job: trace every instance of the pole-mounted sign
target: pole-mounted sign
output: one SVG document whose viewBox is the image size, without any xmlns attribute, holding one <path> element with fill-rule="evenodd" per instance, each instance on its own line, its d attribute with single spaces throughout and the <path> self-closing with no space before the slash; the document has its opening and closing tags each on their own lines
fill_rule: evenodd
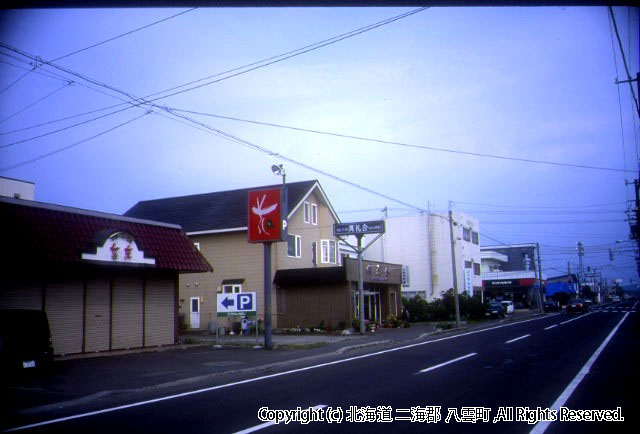
<svg viewBox="0 0 640 434">
<path fill-rule="evenodd" d="M 217 294 L 217 310 L 218 316 L 251 315 L 255 315 L 257 310 L 257 296 L 256 292 L 244 292 L 240 293 L 225 293 Z"/>
<path fill-rule="evenodd" d="M 334 236 L 347 235 L 381 234 L 385 232 L 385 221 L 369 221 L 367 222 L 343 223 L 333 224 L 333 230 Z"/>
<path fill-rule="evenodd" d="M 358 284 L 360 329 L 360 333 L 364 334 L 365 330 L 364 307 L 363 257 L 363 252 L 385 233 L 385 221 L 369 221 L 367 222 L 339 223 L 333 224 L 333 234 L 354 250 L 358 255 Z M 362 238 L 368 234 L 376 234 L 378 235 L 363 248 L 362 245 Z M 351 236 L 355 236 L 357 240 L 357 246 L 351 246 L 343 236 Z"/>
<path fill-rule="evenodd" d="M 282 195 L 280 187 L 273 189 L 250 191 L 248 199 L 248 241 L 251 243 L 262 243 L 267 242 L 282 241 L 283 237 L 282 224 Z"/>
<path fill-rule="evenodd" d="M 283 197 L 283 189 L 277 188 L 249 191 L 248 196 L 248 243 L 263 243 L 263 252 L 264 312 L 265 349 L 272 349 L 272 320 L 271 316 L 272 294 L 271 261 L 271 243 L 283 241 L 285 237 L 283 215 L 286 219 L 286 209 L 282 210 L 284 205 Z"/>
</svg>

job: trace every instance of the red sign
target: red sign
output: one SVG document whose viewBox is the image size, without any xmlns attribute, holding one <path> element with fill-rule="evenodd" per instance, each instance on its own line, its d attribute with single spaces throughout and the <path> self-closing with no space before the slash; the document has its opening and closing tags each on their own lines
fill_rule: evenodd
<svg viewBox="0 0 640 434">
<path fill-rule="evenodd" d="M 282 203 L 281 188 L 265 190 L 250 191 L 248 197 L 248 241 L 251 243 L 282 241 L 282 220 L 281 213 Z"/>
</svg>

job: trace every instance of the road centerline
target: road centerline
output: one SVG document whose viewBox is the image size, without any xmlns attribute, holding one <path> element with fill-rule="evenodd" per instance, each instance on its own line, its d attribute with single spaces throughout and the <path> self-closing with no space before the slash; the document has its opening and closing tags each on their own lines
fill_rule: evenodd
<svg viewBox="0 0 640 434">
<path fill-rule="evenodd" d="M 544 328 L 544 330 L 549 330 L 558 326 L 558 324 L 555 324 Z"/>
<path fill-rule="evenodd" d="M 526 338 L 531 336 L 531 334 L 527 334 L 510 340 L 505 342 L 505 344 L 509 344 Z"/>
<path fill-rule="evenodd" d="M 431 367 L 420 370 L 417 374 L 424 373 L 431 371 L 462 360 L 477 355 L 477 353 L 471 353 L 464 356 L 459 357 L 455 359 L 450 360 L 446 362 L 441 363 L 437 365 L 431 366 Z"/>
</svg>

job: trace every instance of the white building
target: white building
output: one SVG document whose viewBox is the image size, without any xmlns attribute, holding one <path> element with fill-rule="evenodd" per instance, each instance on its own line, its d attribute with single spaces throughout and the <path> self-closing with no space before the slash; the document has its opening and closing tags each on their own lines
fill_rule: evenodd
<svg viewBox="0 0 640 434">
<path fill-rule="evenodd" d="M 402 293 L 404 297 L 411 298 L 417 295 L 429 301 L 440 297 L 441 293 L 454 287 L 450 227 L 447 213 L 423 213 L 406 216 L 385 218 L 386 233 L 366 250 L 365 255 L 366 259 L 403 264 L 403 278 Z M 481 264 L 479 240 L 479 222 L 475 218 L 463 213 L 454 213 L 455 252 L 457 284 L 460 294 L 465 291 L 471 294 L 482 291 Z"/>
<path fill-rule="evenodd" d="M 26 200 L 35 200 L 35 183 L 0 176 L 0 196 Z"/>
</svg>

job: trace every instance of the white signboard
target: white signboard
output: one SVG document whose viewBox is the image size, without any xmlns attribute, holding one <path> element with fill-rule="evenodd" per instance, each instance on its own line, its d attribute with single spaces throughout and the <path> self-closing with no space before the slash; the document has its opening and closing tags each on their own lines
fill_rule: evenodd
<svg viewBox="0 0 640 434">
<path fill-rule="evenodd" d="M 470 297 L 474 296 L 473 295 L 473 271 L 471 268 L 467 268 L 464 270 L 465 274 L 465 290 Z"/>
<path fill-rule="evenodd" d="M 146 264 L 151 265 L 155 265 L 155 259 L 146 257 L 143 251 L 139 249 L 134 239 L 131 235 L 124 232 L 116 232 L 108 237 L 101 246 L 97 246 L 95 253 L 82 253 L 81 259 L 91 261 L 99 261 L 117 263 Z"/>
<path fill-rule="evenodd" d="M 217 316 L 240 315 L 255 315 L 257 310 L 257 299 L 256 292 L 242 292 L 238 293 L 227 293 L 217 294 Z"/>
</svg>

